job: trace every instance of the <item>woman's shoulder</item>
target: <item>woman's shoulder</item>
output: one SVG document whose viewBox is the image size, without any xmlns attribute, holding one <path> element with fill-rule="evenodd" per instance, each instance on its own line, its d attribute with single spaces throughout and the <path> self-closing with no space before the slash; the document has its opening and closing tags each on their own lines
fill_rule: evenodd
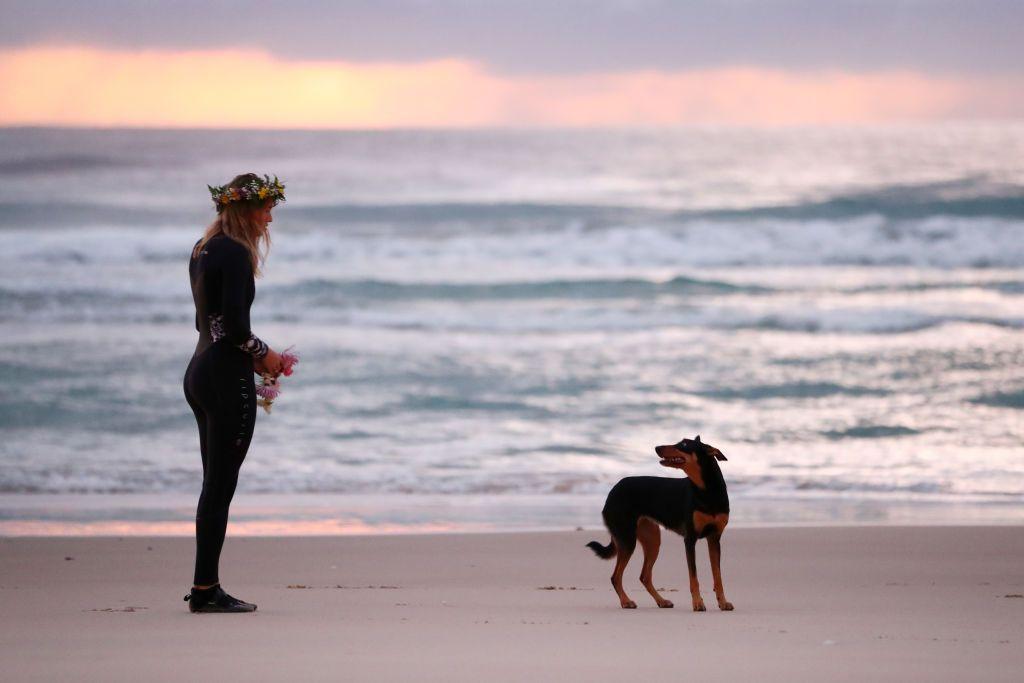
<svg viewBox="0 0 1024 683">
<path fill-rule="evenodd" d="M 227 268 L 233 270 L 239 269 L 247 271 L 251 271 L 251 262 L 247 247 L 243 244 L 222 233 L 214 236 L 209 239 L 203 249 L 211 266 L 215 268 Z"/>
<path fill-rule="evenodd" d="M 247 257 L 247 247 L 241 243 L 222 233 L 218 233 L 210 238 L 205 245 L 206 250 L 220 254 L 229 255 L 242 255 Z"/>
</svg>

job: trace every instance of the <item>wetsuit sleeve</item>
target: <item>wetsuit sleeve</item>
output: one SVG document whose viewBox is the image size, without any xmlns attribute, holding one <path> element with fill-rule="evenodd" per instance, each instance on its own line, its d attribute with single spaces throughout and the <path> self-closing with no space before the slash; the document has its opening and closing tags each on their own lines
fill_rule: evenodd
<svg viewBox="0 0 1024 683">
<path fill-rule="evenodd" d="M 254 276 L 246 253 L 242 249 L 229 254 L 223 263 L 222 276 L 222 297 L 221 306 L 225 337 L 227 341 L 257 359 L 266 356 L 269 347 L 250 331 L 248 288 Z"/>
</svg>

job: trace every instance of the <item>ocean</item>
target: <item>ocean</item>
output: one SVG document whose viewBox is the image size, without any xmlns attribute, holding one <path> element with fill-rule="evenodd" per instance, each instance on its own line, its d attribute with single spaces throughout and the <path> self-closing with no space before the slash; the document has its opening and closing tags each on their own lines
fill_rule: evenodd
<svg viewBox="0 0 1024 683">
<path fill-rule="evenodd" d="M 280 176 L 289 199 L 274 211 L 273 244 L 252 312 L 253 330 L 278 350 L 294 344 L 303 359 L 270 415 L 260 414 L 236 498 L 233 533 L 341 533 L 599 526 L 602 496 L 623 475 L 677 475 L 660 467 L 652 447 L 698 434 L 723 451 L 735 518 L 741 523 L 1021 523 L 1024 511 L 1024 123 L 839 128 L 544 131 L 391 131 L 373 132 L 0 129 L 0 533 L 187 533 L 201 479 L 196 426 L 182 395 L 181 379 L 197 337 L 187 274 L 188 252 L 214 214 L 206 187 L 247 171 Z"/>
</svg>

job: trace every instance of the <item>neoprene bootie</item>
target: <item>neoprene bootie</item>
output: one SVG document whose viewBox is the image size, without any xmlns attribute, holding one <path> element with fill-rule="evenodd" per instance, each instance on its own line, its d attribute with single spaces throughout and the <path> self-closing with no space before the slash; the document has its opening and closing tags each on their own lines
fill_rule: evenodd
<svg viewBox="0 0 1024 683">
<path fill-rule="evenodd" d="M 194 589 L 183 599 L 188 602 L 190 611 L 194 613 L 233 613 L 254 612 L 258 607 L 254 604 L 245 602 L 229 595 L 218 585 L 205 589 Z"/>
</svg>

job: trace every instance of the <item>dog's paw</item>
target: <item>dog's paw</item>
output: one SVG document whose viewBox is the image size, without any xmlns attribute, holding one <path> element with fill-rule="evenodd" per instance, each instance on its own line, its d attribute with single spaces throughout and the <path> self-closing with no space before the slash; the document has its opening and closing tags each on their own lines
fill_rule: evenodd
<svg viewBox="0 0 1024 683">
<path fill-rule="evenodd" d="M 636 609 L 637 605 L 633 600 L 629 600 L 627 601 L 621 602 L 621 607 L 624 609 Z"/>
<path fill-rule="evenodd" d="M 662 600 L 658 602 L 658 607 L 661 608 L 672 608 L 675 606 L 674 605 L 671 601 L 667 600 Z"/>
<path fill-rule="evenodd" d="M 693 600 L 693 611 L 698 612 L 702 612 L 706 611 L 706 607 L 703 599 L 698 597 Z"/>
<path fill-rule="evenodd" d="M 721 600 L 718 604 L 721 611 L 733 611 L 734 609 L 733 604 L 725 600 Z"/>
</svg>

